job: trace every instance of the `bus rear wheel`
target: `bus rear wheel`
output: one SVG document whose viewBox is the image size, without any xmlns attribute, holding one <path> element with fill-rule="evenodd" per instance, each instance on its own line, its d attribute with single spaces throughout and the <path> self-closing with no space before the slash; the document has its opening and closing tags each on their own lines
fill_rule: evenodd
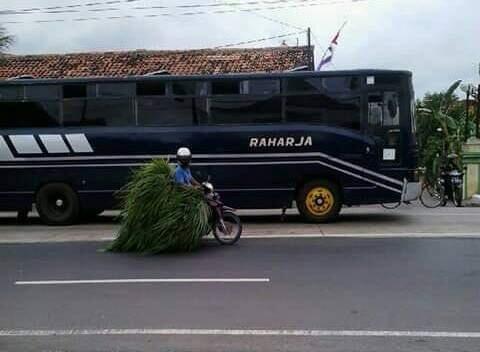
<svg viewBox="0 0 480 352">
<path fill-rule="evenodd" d="M 78 197 L 74 190 L 69 185 L 62 183 L 51 183 L 44 186 L 38 191 L 36 199 L 36 208 L 43 222 L 49 225 L 69 225 L 75 222 L 78 217 L 80 207 Z"/>
<path fill-rule="evenodd" d="M 321 223 L 328 222 L 336 219 L 340 211 L 342 203 L 339 189 L 337 185 L 332 182 L 325 180 L 317 180 L 306 183 L 299 191 L 297 198 L 297 206 L 300 213 L 306 220 Z"/>
</svg>

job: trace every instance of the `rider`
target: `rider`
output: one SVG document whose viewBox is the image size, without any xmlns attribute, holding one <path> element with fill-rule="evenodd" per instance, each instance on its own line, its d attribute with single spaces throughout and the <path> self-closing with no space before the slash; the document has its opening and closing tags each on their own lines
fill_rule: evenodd
<svg viewBox="0 0 480 352">
<path fill-rule="evenodd" d="M 182 147 L 177 150 L 176 158 L 178 163 L 174 173 L 174 179 L 176 183 L 187 186 L 194 186 L 192 187 L 200 186 L 200 183 L 194 179 L 191 173 L 190 168 L 190 164 L 192 156 L 190 149 L 186 147 Z"/>
</svg>

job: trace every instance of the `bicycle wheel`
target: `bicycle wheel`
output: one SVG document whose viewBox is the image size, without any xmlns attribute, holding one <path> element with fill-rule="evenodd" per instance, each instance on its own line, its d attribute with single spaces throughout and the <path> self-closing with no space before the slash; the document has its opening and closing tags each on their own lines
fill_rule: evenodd
<svg viewBox="0 0 480 352">
<path fill-rule="evenodd" d="M 445 190 L 442 185 L 437 183 L 436 185 L 432 186 L 427 184 L 423 188 L 420 196 L 420 200 L 423 205 L 428 208 L 435 208 L 440 206 L 445 200 Z"/>
</svg>

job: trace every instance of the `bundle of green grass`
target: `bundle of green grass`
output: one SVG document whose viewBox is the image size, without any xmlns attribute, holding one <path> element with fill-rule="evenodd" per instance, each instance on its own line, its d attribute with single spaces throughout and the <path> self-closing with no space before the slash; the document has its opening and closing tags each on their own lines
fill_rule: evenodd
<svg viewBox="0 0 480 352">
<path fill-rule="evenodd" d="M 147 254 L 153 254 L 165 252 L 192 251 L 198 247 L 202 236 L 209 232 L 209 222 L 210 210 L 204 199 L 202 192 L 196 189 L 184 187 L 176 184 L 173 181 L 171 168 L 166 160 L 154 160 L 134 172 L 130 181 L 121 191 L 122 204 L 121 221 L 121 226 L 117 237 L 108 249 L 112 251 L 125 252 L 135 252 Z"/>
</svg>

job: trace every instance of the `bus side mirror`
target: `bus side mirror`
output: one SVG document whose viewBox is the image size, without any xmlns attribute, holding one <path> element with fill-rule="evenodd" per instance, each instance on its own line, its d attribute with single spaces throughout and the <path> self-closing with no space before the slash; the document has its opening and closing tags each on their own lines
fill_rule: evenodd
<svg viewBox="0 0 480 352">
<path fill-rule="evenodd" d="M 392 118 L 396 116 L 398 108 L 396 102 L 392 99 L 390 99 L 387 104 L 387 109 L 388 107 L 389 114 Z"/>
</svg>

